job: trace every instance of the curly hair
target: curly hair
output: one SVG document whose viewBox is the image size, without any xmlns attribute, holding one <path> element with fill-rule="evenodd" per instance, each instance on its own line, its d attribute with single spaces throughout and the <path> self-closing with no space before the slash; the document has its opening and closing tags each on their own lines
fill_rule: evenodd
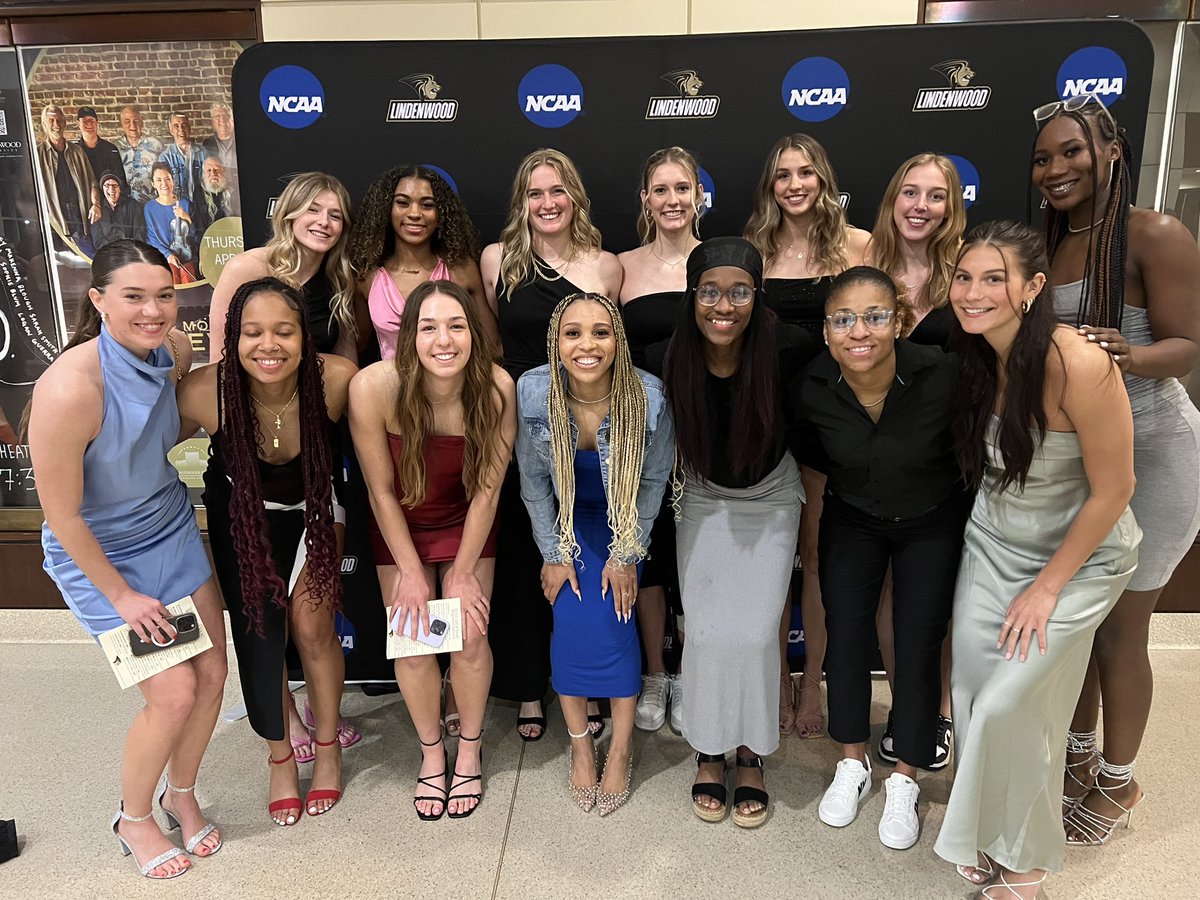
<svg viewBox="0 0 1200 900">
<path fill-rule="evenodd" d="M 648 403 L 646 392 L 632 361 L 620 311 L 610 299 L 598 293 L 578 292 L 563 298 L 556 306 L 549 321 L 547 336 L 550 382 L 547 398 L 547 420 L 549 424 L 552 463 L 558 488 L 558 533 L 560 558 L 564 561 L 577 559 L 579 552 L 574 530 L 575 473 L 574 464 L 576 448 L 566 394 L 570 390 L 558 350 L 561 318 L 569 306 L 581 300 L 600 304 L 610 316 L 616 348 L 612 369 L 612 384 L 609 420 L 611 454 L 609 476 L 606 486 L 607 520 L 612 536 L 608 550 L 611 559 L 645 558 L 646 553 L 638 520 L 637 501 L 645 452 L 645 437 Z"/>
<path fill-rule="evenodd" d="M 500 265 L 500 275 L 505 294 L 509 297 L 523 283 L 533 280 L 535 267 L 529 218 L 528 189 L 533 170 L 546 164 L 555 170 L 572 202 L 570 235 L 572 254 L 601 249 L 601 234 L 590 218 L 590 202 L 577 168 L 567 155 L 555 149 L 544 148 L 533 151 L 522 160 L 513 181 L 508 218 L 500 236 L 503 252 Z"/>
<path fill-rule="evenodd" d="M 300 297 L 295 289 L 278 278 L 268 277 L 247 282 L 237 290 L 230 304 L 224 339 L 224 355 L 217 372 L 223 420 L 220 429 L 225 452 L 225 461 L 232 488 L 229 511 L 248 628 L 262 634 L 267 603 L 286 609 L 289 602 L 285 586 L 275 568 L 264 507 L 258 450 L 266 442 L 251 397 L 251 379 L 239 360 L 238 346 L 244 309 L 255 296 L 266 293 L 278 294 L 297 315 L 303 348 L 297 379 L 300 445 L 305 499 L 304 521 L 307 570 L 304 581 L 310 605 L 318 607 L 327 602 L 336 610 L 341 608 L 342 587 L 334 521 L 332 489 L 333 463 L 330 440 L 331 429 L 323 385 L 323 364 L 310 333 Z"/>
<path fill-rule="evenodd" d="M 358 331 L 354 311 L 355 279 L 346 251 L 351 227 L 350 215 L 351 203 L 349 193 L 341 181 L 335 177 L 321 172 L 309 172 L 296 175 L 286 186 L 276 203 L 272 217 L 272 237 L 267 243 L 269 269 L 272 275 L 295 289 L 303 286 L 297 281 L 302 261 L 301 249 L 292 227 L 294 220 L 304 213 L 319 194 L 328 191 L 337 197 L 344 219 L 342 232 L 336 244 L 325 256 L 324 269 L 333 290 L 329 308 L 342 332 L 356 338 Z"/>
<path fill-rule="evenodd" d="M 425 166 L 401 165 L 386 170 L 368 188 L 358 208 L 349 243 L 349 261 L 355 272 L 361 277 L 385 263 L 395 251 L 396 237 L 392 222 L 392 211 L 395 193 L 400 181 L 406 178 L 424 180 L 430 185 L 437 213 L 437 224 L 430 240 L 430 250 L 452 267 L 477 260 L 479 255 L 479 235 L 462 201 L 446 181 L 434 170 Z"/>
<path fill-rule="evenodd" d="M 1131 168 L 1133 164 L 1132 149 L 1125 134 L 1099 100 L 1076 110 L 1061 110 L 1038 126 L 1038 138 L 1049 123 L 1061 117 L 1072 118 L 1081 128 L 1091 159 L 1093 191 L 1090 201 L 1089 223 L 1097 221 L 1096 195 L 1100 186 L 1099 143 L 1117 144 L 1121 151 L 1112 165 L 1107 202 L 1097 227 L 1088 230 L 1088 244 L 1083 273 L 1083 285 L 1075 324 L 1120 329 L 1123 315 L 1125 279 L 1128 250 L 1128 220 L 1132 197 Z M 1045 239 L 1050 262 L 1069 232 L 1068 213 L 1048 205 L 1045 216 Z"/>
<path fill-rule="evenodd" d="M 847 219 L 840 202 L 836 175 L 825 150 L 817 140 L 802 132 L 779 139 L 771 149 L 756 188 L 753 210 L 742 235 L 758 249 L 763 258 L 765 268 L 769 268 L 781 250 L 778 244 L 782 229 L 782 215 L 774 195 L 774 185 L 780 158 L 786 150 L 796 150 L 807 157 L 818 177 L 819 191 L 812 209 L 813 220 L 809 227 L 809 259 L 819 263 L 828 274 L 839 274 L 847 265 Z"/>
<path fill-rule="evenodd" d="M 698 163 L 692 153 L 680 146 L 672 146 L 655 151 L 644 163 L 641 180 L 641 191 L 648 195 L 650 191 L 652 178 L 655 171 L 664 164 L 674 164 L 680 166 L 688 174 L 693 190 L 690 230 L 695 238 L 699 239 L 699 222 L 704 206 L 703 188 L 700 183 Z M 649 210 L 646 200 L 643 200 L 636 225 L 638 234 L 642 245 L 650 244 L 656 239 L 657 229 Z"/>
<path fill-rule="evenodd" d="M 903 265 L 900 252 L 901 240 L 894 217 L 895 203 L 910 171 L 920 166 L 935 165 L 947 184 L 946 212 L 944 218 L 926 244 L 926 256 L 931 268 L 929 280 L 924 289 L 924 303 L 917 297 L 904 296 L 912 307 L 932 310 L 944 306 L 948 301 L 950 283 L 967 222 L 960 178 L 953 162 L 944 156 L 932 153 L 920 153 L 906 160 L 897 170 L 889 183 L 879 207 L 868 251 L 872 264 L 890 274 L 900 271 Z"/>
<path fill-rule="evenodd" d="M 403 489 L 402 505 L 412 510 L 424 502 L 426 495 L 425 444 L 433 429 L 433 409 L 425 390 L 426 371 L 416 352 L 416 339 L 421 310 L 425 300 L 436 294 L 450 296 L 462 307 L 471 339 L 471 351 L 465 368 L 461 396 L 464 426 L 463 481 L 468 497 L 492 487 L 488 479 L 496 466 L 495 435 L 499 432 L 506 402 L 493 376 L 492 361 L 496 355 L 493 340 L 482 324 L 477 305 L 464 288 L 450 281 L 425 281 L 411 292 L 401 317 L 394 361 L 399 385 L 396 402 L 396 420 L 403 442 L 396 463 L 397 474 Z"/>
</svg>

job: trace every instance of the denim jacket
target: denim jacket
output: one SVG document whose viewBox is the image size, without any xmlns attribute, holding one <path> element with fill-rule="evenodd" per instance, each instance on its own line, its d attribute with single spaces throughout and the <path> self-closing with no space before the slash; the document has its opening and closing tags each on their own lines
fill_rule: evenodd
<svg viewBox="0 0 1200 900">
<path fill-rule="evenodd" d="M 549 365 L 542 365 L 523 374 L 517 384 L 519 422 L 516 443 L 516 455 L 520 473 L 522 497 L 530 515 L 534 537 L 545 563 L 561 563 L 558 529 L 558 484 L 551 456 L 547 403 L 550 380 Z M 652 525 L 659 512 L 661 502 L 675 459 L 674 428 L 661 380 L 637 369 L 647 395 L 645 452 L 637 498 L 638 520 L 641 544 L 648 549 Z M 609 480 L 609 419 L 607 415 L 598 427 L 597 440 L 603 482 L 607 491 Z M 578 430 L 572 418 L 570 425 L 573 442 L 578 446 Z M 622 564 L 637 563 L 639 558 L 621 559 Z"/>
</svg>

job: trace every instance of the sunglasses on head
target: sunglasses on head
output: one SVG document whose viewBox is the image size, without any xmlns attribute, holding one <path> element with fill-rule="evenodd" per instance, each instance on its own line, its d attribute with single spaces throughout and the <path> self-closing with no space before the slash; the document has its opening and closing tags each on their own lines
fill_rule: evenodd
<svg viewBox="0 0 1200 900">
<path fill-rule="evenodd" d="M 1073 112 L 1080 111 L 1092 104 L 1096 104 L 1099 108 L 1102 115 L 1115 127 L 1115 122 L 1112 117 L 1102 99 L 1094 91 L 1077 95 L 1066 99 L 1044 104 L 1035 108 L 1032 112 L 1035 122 L 1039 126 L 1056 116 L 1061 112 Z"/>
</svg>

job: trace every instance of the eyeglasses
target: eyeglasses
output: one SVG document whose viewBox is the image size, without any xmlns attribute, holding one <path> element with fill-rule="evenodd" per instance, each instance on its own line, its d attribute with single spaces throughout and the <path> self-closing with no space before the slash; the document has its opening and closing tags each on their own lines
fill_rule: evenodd
<svg viewBox="0 0 1200 900">
<path fill-rule="evenodd" d="M 731 304 L 737 308 L 749 304 L 755 295 L 755 288 L 742 284 L 736 285 L 727 290 L 722 290 L 711 284 L 699 285 L 695 290 L 695 295 L 700 304 L 707 307 L 714 307 L 723 295 L 728 297 Z"/>
<path fill-rule="evenodd" d="M 872 331 L 878 331 L 887 327 L 895 315 L 895 310 L 873 309 L 862 313 L 857 313 L 846 311 L 841 311 L 825 316 L 829 323 L 831 331 L 837 334 L 844 334 L 850 332 L 860 317 L 868 329 Z"/>
<path fill-rule="evenodd" d="M 1102 114 L 1115 126 L 1115 122 L 1103 101 L 1096 93 L 1090 92 L 1077 95 L 1066 99 L 1044 104 L 1034 109 L 1032 113 L 1036 124 L 1040 125 L 1044 122 L 1054 117 L 1060 112 L 1073 112 L 1082 110 L 1092 104 L 1098 105 Z"/>
</svg>

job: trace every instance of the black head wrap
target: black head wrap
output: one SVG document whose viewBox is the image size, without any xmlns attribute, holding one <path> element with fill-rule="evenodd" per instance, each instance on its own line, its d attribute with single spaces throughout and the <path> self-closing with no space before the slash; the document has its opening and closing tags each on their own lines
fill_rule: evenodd
<svg viewBox="0 0 1200 900">
<path fill-rule="evenodd" d="M 715 237 L 704 241 L 694 248 L 687 260 L 687 288 L 689 292 L 696 288 L 703 273 L 711 269 L 724 266 L 732 266 L 746 271 L 752 278 L 756 290 L 762 288 L 763 272 L 763 264 L 760 252 L 748 241 L 739 237 Z"/>
</svg>

